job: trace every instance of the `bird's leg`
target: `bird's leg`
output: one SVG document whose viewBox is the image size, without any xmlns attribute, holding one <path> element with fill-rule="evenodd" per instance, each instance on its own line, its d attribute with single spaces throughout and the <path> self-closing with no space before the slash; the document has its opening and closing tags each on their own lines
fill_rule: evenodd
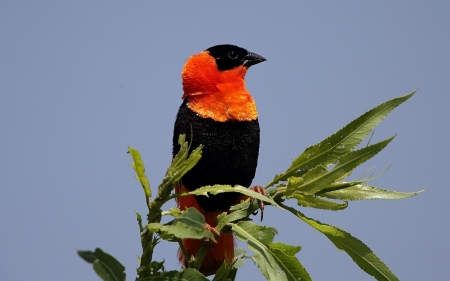
<svg viewBox="0 0 450 281">
<path fill-rule="evenodd" d="M 265 196 L 267 196 L 265 191 L 264 187 L 260 186 L 254 186 L 250 188 L 250 189 L 256 192 Z M 263 220 L 264 204 L 265 203 L 261 200 L 259 200 L 259 206 L 261 210 L 261 221 Z M 254 199 L 252 196 L 250 199 L 250 205 L 252 205 L 254 200 Z M 255 215 L 256 215 L 258 211 L 256 211 L 252 214 Z"/>
</svg>

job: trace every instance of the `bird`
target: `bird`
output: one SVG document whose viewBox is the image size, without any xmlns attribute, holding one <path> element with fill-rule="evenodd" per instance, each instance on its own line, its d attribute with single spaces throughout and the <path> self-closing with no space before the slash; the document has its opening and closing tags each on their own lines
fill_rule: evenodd
<svg viewBox="0 0 450 281">
<path fill-rule="evenodd" d="M 248 68 L 256 64 L 266 61 L 264 57 L 240 47 L 228 44 L 224 44 L 211 47 L 188 58 L 181 72 L 183 90 L 182 103 L 179 108 L 174 126 L 173 143 L 173 158 L 179 150 L 178 138 L 180 134 L 185 134 L 191 150 L 203 144 L 202 156 L 198 163 L 182 177 L 181 181 L 175 185 L 175 193 L 192 191 L 203 186 L 209 186 L 218 184 L 229 185 L 240 185 L 249 188 L 255 175 L 258 160 L 260 141 L 260 129 L 256 104 L 251 94 L 246 90 L 245 77 Z M 205 218 L 206 228 L 215 234 L 219 235 L 215 230 L 217 215 L 228 210 L 242 199 L 242 195 L 238 193 L 229 192 L 215 195 L 203 196 L 190 195 L 177 197 L 177 203 L 181 211 L 194 206 Z M 207 253 L 199 270 L 204 274 L 214 274 L 224 261 L 229 264 L 234 260 L 235 239 L 231 231 L 221 234 L 216 243 L 211 246 Z M 192 239 L 184 239 L 183 244 L 189 256 L 194 256 L 204 241 Z M 178 260 L 187 267 L 187 260 L 179 249 L 178 254 Z M 264 189 L 258 186 L 251 188 L 258 192 L 265 194 Z M 261 213 L 264 205 L 260 201 Z"/>
</svg>

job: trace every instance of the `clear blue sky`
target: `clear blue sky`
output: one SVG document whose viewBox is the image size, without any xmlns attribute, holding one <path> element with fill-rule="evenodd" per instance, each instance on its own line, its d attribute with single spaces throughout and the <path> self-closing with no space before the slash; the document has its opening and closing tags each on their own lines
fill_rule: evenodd
<svg viewBox="0 0 450 281">
<path fill-rule="evenodd" d="M 247 76 L 247 86 L 257 102 L 262 130 L 259 164 L 254 184 L 265 184 L 277 173 L 283 171 L 304 148 L 321 140 L 369 109 L 388 99 L 420 89 L 417 94 L 397 109 L 375 130 L 374 142 L 399 134 L 387 148 L 354 174 L 353 179 L 374 165 L 378 174 L 391 164 L 388 171 L 371 184 L 379 187 L 401 191 L 428 190 L 423 194 L 407 200 L 351 202 L 346 210 L 335 212 L 304 209 L 306 215 L 345 229 L 363 241 L 403 280 L 443 280 L 448 273 L 450 194 L 448 184 L 450 84 L 450 3 L 445 1 L 333 1 L 318 3 L 311 1 L 268 2 L 230 1 L 225 2 L 187 1 L 176 3 L 145 1 L 3 1 L 0 5 L 0 115 L 1 141 L 0 168 L 0 280 L 98 280 L 91 267 L 76 255 L 76 249 L 86 250 L 100 247 L 118 258 L 127 268 L 128 280 L 135 279 L 136 256 L 141 254 L 135 210 L 145 213 L 144 195 L 128 164 L 132 161 L 126 152 L 129 145 L 141 150 L 153 188 L 159 184 L 171 159 L 171 142 L 173 125 L 182 95 L 180 73 L 186 58 L 216 44 L 228 43 L 238 45 L 265 57 L 268 61 L 251 68 Z M 337 250 L 325 237 L 286 212 L 267 208 L 264 223 L 279 228 L 277 240 L 304 247 L 298 256 L 314 280 L 374 280 L 356 266 L 346 254 Z M 167 269 L 180 268 L 175 258 L 177 245 L 161 245 L 156 255 L 166 259 Z M 249 260 L 244 269 L 239 271 L 237 281 L 263 277 Z"/>
</svg>

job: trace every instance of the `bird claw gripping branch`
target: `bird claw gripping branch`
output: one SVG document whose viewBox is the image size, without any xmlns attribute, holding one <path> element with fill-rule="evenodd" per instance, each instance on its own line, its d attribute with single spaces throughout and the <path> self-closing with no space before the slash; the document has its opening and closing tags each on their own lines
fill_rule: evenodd
<svg viewBox="0 0 450 281">
<path fill-rule="evenodd" d="M 264 188 L 265 187 L 259 186 L 254 186 L 250 188 L 250 189 L 256 192 L 265 196 L 267 196 L 266 192 Z M 262 200 L 258 200 L 259 202 L 259 207 L 261 211 L 261 222 L 263 219 L 264 207 L 264 203 Z M 252 196 L 250 199 L 250 205 L 253 205 L 254 198 Z M 257 215 L 258 211 L 257 209 L 253 214 L 253 215 Z"/>
</svg>

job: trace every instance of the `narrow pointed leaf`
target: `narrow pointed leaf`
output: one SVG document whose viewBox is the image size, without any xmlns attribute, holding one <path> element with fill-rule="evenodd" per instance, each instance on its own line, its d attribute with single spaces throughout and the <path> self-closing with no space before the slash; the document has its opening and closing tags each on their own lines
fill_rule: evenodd
<svg viewBox="0 0 450 281">
<path fill-rule="evenodd" d="M 230 281 L 235 280 L 237 269 L 243 265 L 244 265 L 245 261 L 244 260 L 245 251 L 241 248 L 237 248 L 236 250 L 235 248 L 235 257 L 234 261 L 230 264 L 225 263 L 224 261 L 222 264 L 216 272 L 212 281 Z"/>
<path fill-rule="evenodd" d="M 215 185 L 213 186 L 205 186 L 189 192 L 188 193 L 180 194 L 180 196 L 191 195 L 197 195 L 208 196 L 208 193 L 214 195 L 221 193 L 230 192 L 238 192 L 240 193 L 268 203 L 275 206 L 279 207 L 277 203 L 271 198 L 263 195 L 245 187 L 237 185 L 233 186 L 227 185 Z"/>
<path fill-rule="evenodd" d="M 181 215 L 174 219 L 174 224 L 181 224 L 197 229 L 204 229 L 205 223 L 205 221 L 204 216 L 195 208 L 191 207 L 187 209 L 181 214 Z"/>
<path fill-rule="evenodd" d="M 201 145 L 195 149 L 189 154 L 189 147 L 185 139 L 185 135 L 181 134 L 179 137 L 180 150 L 173 159 L 173 160 L 170 166 L 167 170 L 166 174 L 162 182 L 158 187 L 158 194 L 152 202 L 148 202 L 149 211 L 148 220 L 150 222 L 160 222 L 162 216 L 161 213 L 161 206 L 166 202 L 172 198 L 170 195 L 174 189 L 174 185 L 180 181 L 184 174 L 196 164 L 197 164 L 201 157 L 202 149 Z"/>
<path fill-rule="evenodd" d="M 288 182 L 286 186 L 286 190 L 285 194 L 288 195 L 294 193 L 299 187 L 303 185 L 305 181 L 303 177 L 296 177 L 292 176 L 287 180 Z M 311 171 L 315 170 L 315 173 L 327 173 L 326 168 L 320 165 L 317 166 L 309 172 L 313 172 Z"/>
<path fill-rule="evenodd" d="M 275 236 L 279 232 L 274 228 L 272 227 L 262 226 L 249 221 L 242 221 L 237 224 L 240 228 L 244 229 L 248 235 L 257 240 L 261 243 L 265 245 L 271 244 Z"/>
<path fill-rule="evenodd" d="M 333 191 L 349 188 L 353 186 L 359 185 L 364 183 L 370 180 L 370 178 L 366 179 L 364 179 L 356 180 L 348 182 L 344 181 L 338 181 L 333 183 L 328 187 L 324 189 L 320 190 L 320 192 L 316 192 L 316 194 L 314 195 L 322 196 L 322 194 Z M 344 177 L 351 175 L 349 173 L 348 175 L 344 175 Z"/>
<path fill-rule="evenodd" d="M 360 184 L 343 189 L 341 189 L 320 194 L 320 196 L 326 197 L 331 199 L 350 200 L 362 200 L 385 199 L 403 199 L 415 196 L 423 192 L 424 190 L 413 192 L 400 192 L 389 190 L 382 189 L 367 185 Z"/>
<path fill-rule="evenodd" d="M 184 211 L 181 215 L 174 219 L 172 223 L 168 225 L 164 225 L 157 223 L 151 223 L 146 225 L 146 229 L 152 232 L 159 232 L 161 237 L 165 239 L 172 239 L 175 237 L 181 239 L 189 238 L 196 239 L 202 239 L 207 238 L 211 239 L 215 241 L 214 235 L 209 231 L 205 230 L 205 220 L 202 214 L 196 209 L 191 207 Z"/>
<path fill-rule="evenodd" d="M 179 208 L 175 208 L 173 207 L 168 210 L 169 211 L 165 211 L 161 214 L 164 215 L 169 215 L 176 218 L 180 216 L 181 212 Z"/>
<path fill-rule="evenodd" d="M 349 205 L 346 201 L 343 203 L 339 203 L 320 198 L 318 197 L 306 195 L 299 193 L 295 193 L 291 195 L 287 198 L 294 198 L 296 199 L 299 206 L 320 209 L 333 210 L 333 211 L 346 209 L 345 208 Z"/>
<path fill-rule="evenodd" d="M 98 248 L 96 248 L 94 252 L 90 251 L 78 251 L 78 255 L 87 262 L 92 264 L 95 271 L 100 278 L 104 281 L 122 281 L 126 280 L 125 267 L 116 259 L 112 256 Z"/>
<path fill-rule="evenodd" d="M 299 175 L 300 176 L 310 169 L 320 164 L 326 166 L 334 163 L 343 155 L 347 153 L 357 146 L 391 111 L 399 105 L 411 97 L 417 90 L 416 90 L 405 96 L 392 99 L 381 104 L 365 113 L 345 126 L 337 132 L 319 143 L 308 147 L 298 158 L 294 159 L 290 167 L 284 173 L 276 175 L 275 177 L 266 187 L 271 186 L 281 181 L 285 181 L 291 176 Z"/>
<path fill-rule="evenodd" d="M 250 205 L 249 201 L 245 201 L 231 207 L 230 209 L 230 213 L 226 212 L 224 212 L 217 217 L 217 223 L 216 230 L 219 231 L 229 223 L 242 219 L 248 216 L 253 212 L 251 208 L 250 210 Z"/>
<path fill-rule="evenodd" d="M 286 196 L 289 196 L 293 193 L 301 190 L 301 191 L 309 194 L 313 194 L 305 191 L 307 191 L 306 187 L 317 186 L 317 181 L 323 178 L 330 173 L 328 171 L 323 165 L 318 165 L 310 170 L 302 177 L 298 181 L 298 177 L 292 177 L 295 179 L 289 178 L 288 180 L 288 184 L 286 188 Z M 325 188 L 328 184 L 323 185 L 321 186 Z"/>
<path fill-rule="evenodd" d="M 363 163 L 375 155 L 385 147 L 395 136 L 385 140 L 377 143 L 349 153 L 339 158 L 339 163 L 329 172 L 323 172 L 314 177 L 307 177 L 313 170 L 305 174 L 304 178 L 305 182 L 298 190 L 306 194 L 314 194 L 330 186 L 334 182 L 340 179 L 345 175 L 348 175 L 348 172 L 353 170 L 359 165 Z"/>
<path fill-rule="evenodd" d="M 189 145 L 187 141 L 185 140 L 186 136 L 185 134 L 180 134 L 178 140 L 178 144 L 180 145 L 180 149 L 178 153 L 175 156 L 172 161 L 172 166 L 176 167 L 180 165 L 183 161 L 185 161 L 188 156 L 189 152 Z"/>
<path fill-rule="evenodd" d="M 271 248 L 272 243 L 276 230 L 272 228 L 260 226 L 250 222 L 240 222 L 237 224 L 232 224 L 232 228 L 236 235 L 236 237 L 243 241 L 247 241 L 249 249 L 256 254 L 252 258 L 253 261 L 258 264 L 260 270 L 267 280 L 278 280 L 282 281 L 287 280 L 311 280 L 309 275 L 295 256 L 287 254 L 294 251 L 291 247 L 287 251 L 283 251 L 279 244 Z"/>
<path fill-rule="evenodd" d="M 179 137 L 180 151 L 176 155 L 173 160 L 171 165 L 168 169 L 165 177 L 162 182 L 158 188 L 159 194 L 164 197 L 164 196 L 168 196 L 173 189 L 174 184 L 181 180 L 185 173 L 186 173 L 196 165 L 200 159 L 202 155 L 202 145 L 193 150 L 189 153 L 189 148 L 188 144 L 185 140 L 185 135 L 181 134 Z"/>
<path fill-rule="evenodd" d="M 230 273 L 232 269 L 232 266 L 228 265 L 227 265 L 224 261 L 216 272 L 212 281 L 221 281 L 228 280 L 226 279 Z"/>
<path fill-rule="evenodd" d="M 128 147 L 128 151 L 130 154 L 132 158 L 134 163 L 132 164 L 131 165 L 135 171 L 137 175 L 137 178 L 140 182 L 144 190 L 147 199 L 151 197 L 151 193 L 150 184 L 148 179 L 145 173 L 145 167 L 140 155 L 139 151 L 129 146 Z"/>
<path fill-rule="evenodd" d="M 236 248 L 235 251 L 234 263 L 233 267 L 237 269 L 245 264 L 245 259 L 252 257 L 242 248 Z"/>
<path fill-rule="evenodd" d="M 139 212 L 136 211 L 136 215 L 138 223 L 138 225 L 141 233 L 142 232 L 143 232 L 142 222 L 142 218 Z"/>
<path fill-rule="evenodd" d="M 290 269 L 290 275 L 287 280 L 312 280 L 306 270 L 296 257 L 294 255 L 290 255 L 288 254 L 284 251 L 277 247 L 273 248 L 270 244 L 269 247 L 272 252 L 276 257 L 285 267 Z"/>
<path fill-rule="evenodd" d="M 288 206 L 283 206 L 288 210 L 308 224 L 325 235 L 337 248 L 346 252 L 360 268 L 370 275 L 374 276 L 378 281 L 397 281 L 399 280 L 389 268 L 373 253 L 371 249 L 364 244 L 364 243 L 347 232 L 338 228 L 337 227 L 325 224 L 307 217 L 302 213 Z"/>
<path fill-rule="evenodd" d="M 273 249 L 277 249 L 283 252 L 288 255 L 290 255 L 292 256 L 296 254 L 301 250 L 301 246 L 296 246 L 288 245 L 280 242 L 270 243 L 269 247 Z"/>
</svg>

